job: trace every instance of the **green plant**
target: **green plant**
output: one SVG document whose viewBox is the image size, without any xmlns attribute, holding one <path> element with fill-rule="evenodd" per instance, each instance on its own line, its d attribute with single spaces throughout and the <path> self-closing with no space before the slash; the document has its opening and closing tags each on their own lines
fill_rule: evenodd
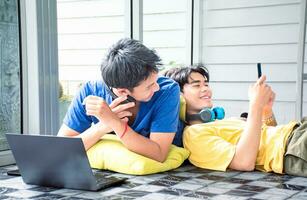
<svg viewBox="0 0 307 200">
<path fill-rule="evenodd" d="M 169 63 L 164 65 L 160 68 L 160 72 L 158 73 L 162 74 L 166 71 L 170 69 L 175 67 L 179 67 L 183 65 L 183 64 L 178 63 L 175 61 L 170 61 Z"/>
</svg>

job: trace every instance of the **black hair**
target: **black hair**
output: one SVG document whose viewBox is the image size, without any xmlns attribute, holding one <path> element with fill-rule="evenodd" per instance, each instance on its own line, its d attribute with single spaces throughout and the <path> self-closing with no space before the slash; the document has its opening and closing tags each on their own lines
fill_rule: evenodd
<svg viewBox="0 0 307 200">
<path fill-rule="evenodd" d="M 162 65 L 160 57 L 157 55 L 155 51 L 150 49 L 145 46 L 139 41 L 129 38 L 125 38 L 120 40 L 111 47 L 106 55 L 106 57 L 101 65 L 101 70 L 102 78 L 106 85 L 113 88 L 126 88 L 132 91 L 134 87 L 138 86 L 142 81 L 147 79 L 153 72 L 158 73 L 160 66 Z"/>
<path fill-rule="evenodd" d="M 199 73 L 204 77 L 206 78 L 207 82 L 209 82 L 209 72 L 207 68 L 202 64 L 196 64 L 196 65 L 181 67 L 172 68 L 164 72 L 163 75 L 170 78 L 174 80 L 179 84 L 181 92 L 185 84 L 189 83 L 189 78 L 191 74 L 192 73 L 194 72 Z"/>
</svg>

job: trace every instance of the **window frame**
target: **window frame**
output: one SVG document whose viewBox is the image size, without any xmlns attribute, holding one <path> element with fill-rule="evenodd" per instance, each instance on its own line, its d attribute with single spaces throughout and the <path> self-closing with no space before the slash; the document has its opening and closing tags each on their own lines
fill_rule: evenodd
<svg viewBox="0 0 307 200">
<path fill-rule="evenodd" d="M 22 119 L 21 118 L 22 127 L 21 134 L 27 134 L 56 135 L 59 128 L 58 117 L 59 113 L 58 108 L 59 85 L 58 74 L 57 32 L 56 5 L 56 1 L 52 0 L 35 0 L 31 1 L 25 0 L 19 0 L 20 39 L 21 57 L 21 72 L 22 76 L 21 81 L 22 86 L 21 87 L 22 95 L 21 99 Z M 11 150 L 7 150 L 0 152 L 0 166 L 7 165 L 15 163 Z"/>
<path fill-rule="evenodd" d="M 306 33 L 306 16 L 307 4 L 306 0 L 302 0 L 301 3 L 300 15 L 299 36 L 298 46 L 297 65 L 297 72 L 296 91 L 296 95 L 295 112 L 296 120 L 301 120 L 303 116 L 303 88 L 304 80 L 307 80 L 307 79 L 304 74 L 305 51 Z"/>
<path fill-rule="evenodd" d="M 22 47 L 22 63 L 23 69 L 22 73 L 24 78 L 22 82 L 23 98 L 22 102 L 23 108 L 23 134 L 56 135 L 59 128 L 58 118 L 59 114 L 58 107 L 59 86 L 58 75 L 57 31 L 56 10 L 56 1 L 50 0 L 46 0 L 42 1 L 38 0 L 32 1 L 20 0 L 21 8 L 21 24 L 22 31 L 21 35 Z"/>
<path fill-rule="evenodd" d="M 12 152 L 9 148 L 8 150 L 4 150 L 0 151 L 0 166 L 3 166 L 13 164 L 15 163 L 14 156 L 13 158 Z M 23 71 L 22 70 L 22 64 L 21 47 L 22 49 L 21 40 L 21 14 L 20 1 L 16 0 L 17 5 L 18 23 L 18 30 L 19 48 L 19 59 L 20 71 Z M 22 72 L 21 72 L 20 79 L 20 101 L 22 102 Z M 23 119 L 22 103 L 20 105 L 21 113 L 20 124 L 21 122 L 21 132 L 23 129 L 23 122 L 22 117 Z"/>
</svg>

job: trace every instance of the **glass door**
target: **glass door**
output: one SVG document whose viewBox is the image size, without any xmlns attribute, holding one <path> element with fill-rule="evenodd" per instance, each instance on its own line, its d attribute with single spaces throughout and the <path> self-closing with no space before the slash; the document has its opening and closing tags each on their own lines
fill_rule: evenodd
<svg viewBox="0 0 307 200">
<path fill-rule="evenodd" d="M 5 133 L 9 132 L 16 133 L 20 133 L 21 131 L 21 95 L 20 85 L 21 79 L 20 73 L 21 69 L 20 62 L 20 48 L 19 33 L 18 4 L 17 0 L 1 0 L 0 3 L 0 151 L 8 150 L 9 148 L 5 137 Z"/>
</svg>

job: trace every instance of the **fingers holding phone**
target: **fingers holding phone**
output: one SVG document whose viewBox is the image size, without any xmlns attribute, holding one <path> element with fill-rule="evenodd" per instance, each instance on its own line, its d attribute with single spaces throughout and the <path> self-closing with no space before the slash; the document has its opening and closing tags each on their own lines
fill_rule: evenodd
<svg viewBox="0 0 307 200">
<path fill-rule="evenodd" d="M 121 103 L 126 100 L 126 96 L 123 96 L 116 98 L 109 106 L 101 97 L 90 95 L 84 99 L 83 104 L 84 106 L 85 104 L 86 114 L 95 117 L 100 120 L 99 121 L 103 122 L 109 119 L 110 118 L 111 120 L 114 115 L 126 122 L 128 121 L 128 117 L 132 115 L 132 113 L 127 109 L 134 107 L 136 103 L 132 102 L 123 104 Z"/>
<path fill-rule="evenodd" d="M 271 87 L 267 84 L 266 83 L 266 76 L 262 74 L 261 64 L 259 62 L 257 65 L 258 79 L 255 84 L 250 87 L 249 92 L 250 101 L 252 105 L 258 106 L 262 109 L 267 105 L 269 104 L 270 100 L 271 98 L 272 100 L 275 96 L 275 94 L 272 90 Z"/>
<path fill-rule="evenodd" d="M 256 84 L 265 84 L 266 78 L 266 77 L 267 76 L 263 75 L 260 77 L 259 78 L 256 82 Z"/>
<path fill-rule="evenodd" d="M 270 86 L 266 85 L 265 82 L 261 83 L 257 82 L 249 88 L 249 96 L 251 104 L 257 106 L 258 108 L 258 105 L 260 109 L 263 109 L 266 104 L 268 104 L 270 98 L 272 97 L 273 93 L 273 92 Z"/>
<path fill-rule="evenodd" d="M 266 76 L 262 74 L 262 72 L 261 63 L 257 63 L 257 69 L 258 77 L 258 81 L 257 79 L 258 84 L 265 84 L 266 87 L 270 87 L 269 86 L 265 81 L 266 81 Z M 269 106 L 273 107 L 272 106 L 274 101 L 275 101 L 275 97 L 276 95 L 274 91 L 272 90 L 271 96 L 269 100 L 269 104 L 268 102 Z"/>
<path fill-rule="evenodd" d="M 257 83 L 259 84 L 263 84 L 266 80 L 266 76 L 261 74 L 263 73 L 262 72 L 261 63 L 257 63 L 257 72 L 258 78 Z"/>
<path fill-rule="evenodd" d="M 119 118 L 125 120 L 123 121 L 128 121 L 128 117 L 132 116 L 132 112 L 131 112 L 128 110 L 134 107 L 135 107 L 135 102 L 122 103 L 127 101 L 127 96 L 121 96 L 117 98 L 110 104 L 110 107 L 114 113 L 116 113 Z"/>
</svg>

